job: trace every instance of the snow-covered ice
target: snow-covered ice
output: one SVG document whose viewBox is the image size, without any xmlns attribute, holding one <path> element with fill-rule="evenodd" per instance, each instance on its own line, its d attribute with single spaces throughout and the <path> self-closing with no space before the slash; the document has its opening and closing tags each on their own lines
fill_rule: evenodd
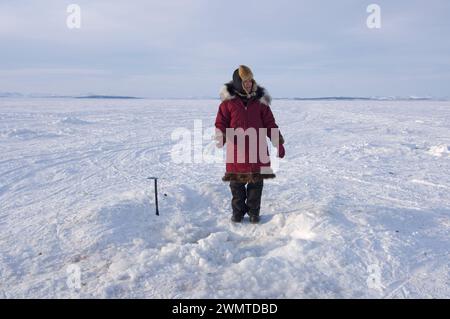
<svg viewBox="0 0 450 319">
<path fill-rule="evenodd" d="M 180 126 L 193 130 L 194 120 L 201 120 L 205 128 L 213 125 L 219 100 L 136 100 L 0 99 L 0 297 L 7 298 L 157 298 L 318 298 L 450 298 L 450 102 L 414 101 L 304 101 L 274 100 L 272 108 L 286 140 L 286 158 L 281 161 L 276 180 L 265 182 L 262 203 L 262 221 L 260 225 L 230 223 L 230 190 L 221 180 L 225 165 L 216 163 L 176 164 L 171 160 L 171 133 Z M 153 182 L 145 179 L 149 176 L 159 176 L 160 217 L 154 215 Z M 70 285 L 73 267 L 81 272 L 79 286 Z"/>
</svg>

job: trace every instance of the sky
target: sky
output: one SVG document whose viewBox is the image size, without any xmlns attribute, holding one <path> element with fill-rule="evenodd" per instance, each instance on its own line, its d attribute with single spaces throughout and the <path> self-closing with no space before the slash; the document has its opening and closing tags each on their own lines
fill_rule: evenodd
<svg viewBox="0 0 450 319">
<path fill-rule="evenodd" d="M 162 1 L 76 0 L 67 1 L 55 0 L 0 0 L 0 92 L 127 95 L 156 98 L 217 97 L 222 84 L 231 80 L 232 72 L 242 63 L 252 68 L 256 81 L 276 97 L 371 96 L 417 96 L 450 97 L 450 0 L 402 0 L 390 1 L 370 0 L 312 1 L 293 0 L 259 1 L 169 0 Z M 367 6 L 374 3 L 381 7 L 381 29 L 367 28 Z M 67 7 L 73 3 L 80 6 L 81 28 L 73 29 L 67 28 Z"/>
</svg>

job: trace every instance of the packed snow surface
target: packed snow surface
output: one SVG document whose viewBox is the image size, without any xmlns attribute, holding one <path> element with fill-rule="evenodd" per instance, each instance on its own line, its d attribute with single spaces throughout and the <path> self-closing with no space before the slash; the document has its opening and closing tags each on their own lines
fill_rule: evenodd
<svg viewBox="0 0 450 319">
<path fill-rule="evenodd" d="M 0 298 L 349 298 L 450 298 L 450 102 L 416 101 L 302 101 L 274 100 L 272 109 L 286 141 L 286 158 L 280 161 L 276 179 L 264 183 L 260 224 L 231 224 L 230 187 L 221 180 L 226 165 L 206 161 L 176 164 L 171 152 L 179 140 L 173 138 L 176 131 L 194 132 L 195 123 L 201 123 L 205 132 L 201 147 L 211 148 L 210 133 L 219 104 L 219 100 L 99 100 L 2 98 L 0 104 Z M 156 216 L 151 175 L 158 177 L 160 217 Z"/>
</svg>

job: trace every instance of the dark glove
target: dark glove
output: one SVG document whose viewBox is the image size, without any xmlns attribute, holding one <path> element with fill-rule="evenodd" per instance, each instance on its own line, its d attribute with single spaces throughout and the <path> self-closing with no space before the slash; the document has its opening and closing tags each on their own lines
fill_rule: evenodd
<svg viewBox="0 0 450 319">
<path fill-rule="evenodd" d="M 282 158 L 284 158 L 285 154 L 285 149 L 283 145 L 284 144 L 280 144 L 278 147 L 278 152 L 277 157 Z"/>
</svg>

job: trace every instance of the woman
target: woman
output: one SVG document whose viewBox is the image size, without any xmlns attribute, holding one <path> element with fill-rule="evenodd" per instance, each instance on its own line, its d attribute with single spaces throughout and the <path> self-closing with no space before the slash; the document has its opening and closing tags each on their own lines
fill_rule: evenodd
<svg viewBox="0 0 450 319">
<path fill-rule="evenodd" d="M 271 98 L 265 89 L 259 86 L 253 78 L 253 74 L 249 67 L 242 65 L 234 71 L 232 81 L 225 84 L 220 93 L 221 101 L 215 122 L 217 146 L 222 147 L 227 142 L 227 155 L 226 172 L 223 181 L 229 181 L 232 195 L 232 222 L 242 222 L 244 215 L 248 213 L 251 223 L 258 223 L 260 219 L 260 205 L 264 179 L 276 177 L 270 167 L 270 160 L 268 156 L 267 137 L 271 139 L 272 143 L 278 150 L 278 157 L 283 158 L 285 153 L 283 145 L 284 139 L 279 131 L 272 112 L 270 108 Z"/>
</svg>

